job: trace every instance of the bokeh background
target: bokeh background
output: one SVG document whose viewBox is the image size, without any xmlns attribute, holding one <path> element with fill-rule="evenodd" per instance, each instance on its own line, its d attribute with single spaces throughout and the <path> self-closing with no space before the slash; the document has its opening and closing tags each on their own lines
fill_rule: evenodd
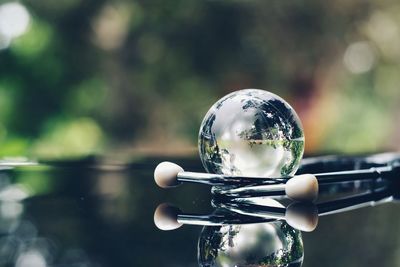
<svg viewBox="0 0 400 267">
<path fill-rule="evenodd" d="M 200 228 L 187 226 L 171 232 L 161 232 L 153 225 L 153 211 L 160 202 L 172 202 L 186 212 L 206 211 L 210 209 L 210 188 L 192 185 L 170 190 L 163 190 L 155 186 L 152 177 L 155 165 L 162 160 L 173 159 L 189 170 L 203 171 L 197 156 L 197 135 L 201 120 L 211 105 L 221 97 L 235 90 L 246 88 L 261 88 L 282 96 L 296 109 L 303 123 L 306 137 L 306 154 L 342 153 L 353 154 L 368 152 L 397 151 L 400 147 L 400 0 L 320 0 L 290 1 L 234 0 L 230 1 L 160 0 L 0 0 L 0 158 L 19 156 L 43 159 L 82 159 L 66 163 L 52 161 L 54 169 L 41 166 L 26 169 L 0 170 L 0 266 L 32 267 L 63 266 L 196 266 L 196 244 Z M 304 266 L 399 266 L 400 244 L 398 207 L 394 203 L 371 209 L 366 209 L 321 218 L 316 232 L 303 234 L 306 253 Z M 91 155 L 105 155 L 112 159 L 134 159 L 132 165 L 105 164 Z"/>
<path fill-rule="evenodd" d="M 232 91 L 245 88 L 261 88 L 282 96 L 296 109 L 304 125 L 306 137 L 306 152 L 310 154 L 329 152 L 357 153 L 399 149 L 400 145 L 400 15 L 400 3 L 394 0 L 372 1 L 358 0 L 312 1 L 178 1 L 78 0 L 42 1 L 28 0 L 24 1 L 0 1 L 0 156 L 22 155 L 46 158 L 80 157 L 95 154 L 106 154 L 128 156 L 139 154 L 196 154 L 197 133 L 201 121 L 208 108 L 219 98 Z"/>
</svg>

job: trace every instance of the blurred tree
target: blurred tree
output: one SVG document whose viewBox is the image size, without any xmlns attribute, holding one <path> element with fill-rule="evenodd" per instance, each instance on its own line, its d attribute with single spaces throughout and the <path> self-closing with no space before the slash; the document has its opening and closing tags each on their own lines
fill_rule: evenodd
<svg viewBox="0 0 400 267">
<path fill-rule="evenodd" d="M 275 1 L 187 1 L 179 0 L 166 3 L 162 1 L 98 1 L 49 1 L 26 1 L 25 5 L 30 21 L 25 33 L 18 37 L 5 40 L 3 25 L 10 25 L 10 19 L 0 18 L 0 123 L 1 154 L 31 154 L 41 156 L 82 156 L 100 151 L 103 146 L 109 151 L 179 152 L 190 151 L 196 142 L 198 127 L 205 112 L 218 98 L 231 91 L 243 88 L 262 88 L 281 95 L 289 100 L 298 112 L 304 124 L 309 153 L 324 150 L 355 152 L 396 147 L 398 128 L 394 126 L 400 115 L 398 104 L 400 96 L 397 86 L 400 52 L 400 20 L 396 14 L 400 7 L 399 2 L 387 0 L 379 2 L 358 0 L 321 2 L 312 0 L 286 3 Z M 4 6 L 17 2 L 1 1 L 0 12 Z M 66 132 L 72 133 L 80 142 L 73 141 Z M 21 18 L 12 23 L 21 23 Z"/>
</svg>

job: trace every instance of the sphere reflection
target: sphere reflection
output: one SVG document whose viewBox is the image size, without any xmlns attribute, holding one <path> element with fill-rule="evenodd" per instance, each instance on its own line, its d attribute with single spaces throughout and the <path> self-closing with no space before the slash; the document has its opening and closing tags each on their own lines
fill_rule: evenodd
<svg viewBox="0 0 400 267">
<path fill-rule="evenodd" d="M 278 221 L 269 223 L 242 225 L 228 225 L 220 227 L 210 226 L 204 227 L 200 235 L 198 247 L 198 259 L 200 267 L 232 267 L 236 266 L 247 267 L 266 267 L 301 266 L 303 261 L 304 249 L 300 231 L 296 230 L 291 227 L 284 221 Z"/>
</svg>

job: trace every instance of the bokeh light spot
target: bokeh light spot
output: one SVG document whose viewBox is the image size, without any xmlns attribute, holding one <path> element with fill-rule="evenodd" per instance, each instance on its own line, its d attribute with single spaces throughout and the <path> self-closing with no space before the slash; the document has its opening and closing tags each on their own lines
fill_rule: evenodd
<svg viewBox="0 0 400 267">
<path fill-rule="evenodd" d="M 21 253 L 18 258 L 15 266 L 18 267 L 45 267 L 47 266 L 46 261 L 44 257 L 40 252 L 33 250 L 22 253 Z"/>
<path fill-rule="evenodd" d="M 17 2 L 10 2 L 0 6 L 0 34 L 11 39 L 19 36 L 23 34 L 27 31 L 30 21 L 30 16 L 26 8 L 21 4 Z"/>
<path fill-rule="evenodd" d="M 348 46 L 344 55 L 344 63 L 347 69 L 351 72 L 357 74 L 363 73 L 369 71 L 373 66 L 376 60 L 376 56 L 371 46 L 368 42 L 357 42 Z"/>
</svg>

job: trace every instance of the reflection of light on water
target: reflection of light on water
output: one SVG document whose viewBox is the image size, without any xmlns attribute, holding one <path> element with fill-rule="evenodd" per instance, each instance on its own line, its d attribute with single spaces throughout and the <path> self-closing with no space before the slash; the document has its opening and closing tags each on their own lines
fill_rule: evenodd
<svg viewBox="0 0 400 267">
<path fill-rule="evenodd" d="M 13 233 L 18 240 L 26 242 L 26 241 L 30 241 L 31 244 L 33 242 L 31 241 L 37 238 L 38 231 L 35 225 L 31 222 L 27 220 L 22 220 L 24 221 L 21 221 L 18 227 Z"/>
<path fill-rule="evenodd" d="M 7 38 L 1 35 L 0 36 L 0 50 L 3 49 L 7 48 L 10 44 L 10 40 L 11 42 L 10 38 Z"/>
<path fill-rule="evenodd" d="M 357 42 L 348 46 L 344 55 L 343 61 L 345 65 L 350 72 L 358 74 L 366 72 L 370 70 L 373 66 L 376 60 L 375 54 L 371 46 L 368 42 Z"/>
<path fill-rule="evenodd" d="M 24 186 L 17 184 L 13 185 L 10 185 L 6 187 L 0 191 L 0 200 L 3 201 L 14 201 L 16 202 L 21 201 L 28 197 L 29 195 L 28 191 Z"/>
<path fill-rule="evenodd" d="M 0 190 L 0 213 L 1 217 L 6 219 L 17 218 L 22 214 L 23 210 L 23 205 L 19 202 L 25 199 L 29 196 L 28 190 L 23 186 L 18 184 L 13 184 L 6 186 Z"/>
<path fill-rule="evenodd" d="M 0 173 L 0 266 L 31 267 L 62 266 L 66 267 L 79 266 L 90 266 L 90 260 L 84 251 L 79 248 L 64 248 L 61 251 L 57 244 L 57 240 L 49 239 L 41 235 L 41 231 L 31 220 L 27 220 L 24 213 L 25 207 L 23 201 L 30 196 L 30 191 L 24 186 L 20 184 L 13 184 L 14 177 L 12 172 L 4 171 Z M 17 162 L 15 161 L 3 161 L 6 162 Z"/>
<path fill-rule="evenodd" d="M 0 50 L 8 47 L 12 39 L 16 38 L 16 37 L 20 36 L 26 32 L 29 26 L 30 22 L 30 16 L 26 8 L 21 4 L 17 2 L 6 3 L 0 6 Z"/>
<path fill-rule="evenodd" d="M 17 267 L 43 267 L 47 266 L 46 261 L 43 255 L 38 251 L 34 250 L 30 250 L 19 255 L 15 265 Z"/>
<path fill-rule="evenodd" d="M 4 157 L 0 159 L 0 166 L 3 167 L 12 167 L 27 166 L 31 166 L 38 165 L 38 163 L 25 157 Z"/>
<path fill-rule="evenodd" d="M 35 225 L 28 221 L 21 221 L 16 229 L 10 232 L 8 237 L 0 240 L 0 257 L 1 255 L 0 263 L 7 263 L 17 267 L 42 267 L 47 266 L 52 263 L 57 248 L 56 248 L 51 240 L 38 236 L 38 231 Z"/>
<path fill-rule="evenodd" d="M 6 264 L 9 263 L 10 263 L 15 255 L 15 251 L 17 250 L 18 246 L 17 242 L 12 238 L 5 236 L 0 238 L 0 265 L 3 266 L 11 266 Z"/>
<path fill-rule="evenodd" d="M 23 206 L 21 203 L 15 202 L 3 202 L 5 203 L 1 203 L 0 210 L 0 212 L 3 218 L 15 218 L 22 214 L 23 210 Z"/>
<path fill-rule="evenodd" d="M 28 190 L 23 185 L 17 184 L 10 184 L 10 180 L 7 174 L 3 173 L 0 176 L 0 212 L 1 222 L 10 222 L 5 225 L 14 225 L 12 221 L 18 218 L 22 214 L 23 210 L 23 206 L 20 202 L 29 197 Z M 3 229 L 3 223 L 0 223 L 0 229 Z"/>
</svg>

